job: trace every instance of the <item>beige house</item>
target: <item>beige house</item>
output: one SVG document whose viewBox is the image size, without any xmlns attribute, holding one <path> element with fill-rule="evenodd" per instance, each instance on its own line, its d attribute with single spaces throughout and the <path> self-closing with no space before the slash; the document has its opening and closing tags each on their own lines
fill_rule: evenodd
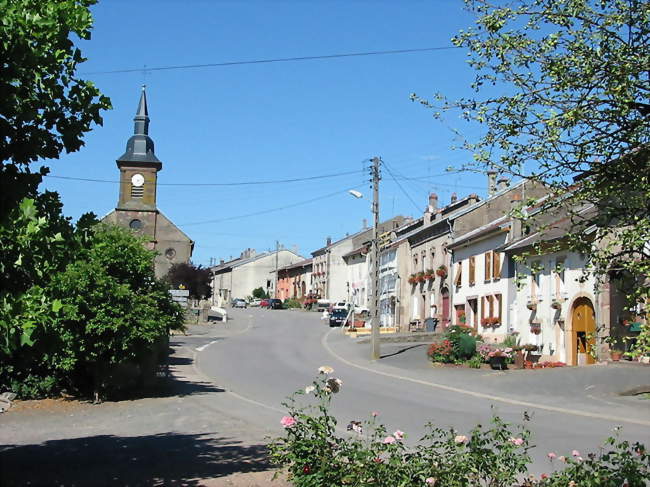
<svg viewBox="0 0 650 487">
<path fill-rule="evenodd" d="M 120 172 L 120 189 L 117 207 L 103 218 L 102 222 L 127 228 L 147 238 L 149 249 L 156 250 L 158 254 L 155 259 L 155 273 L 157 277 L 163 277 L 174 263 L 189 263 L 192 254 L 194 242 L 165 216 L 157 207 L 157 174 L 162 168 L 162 164 L 154 154 L 154 141 L 148 135 L 149 120 L 146 96 L 143 88 L 137 112 L 135 118 L 134 135 L 128 139 L 125 153 L 116 161 Z"/>
<path fill-rule="evenodd" d="M 232 299 L 237 298 L 243 299 L 251 295 L 253 290 L 261 287 L 273 298 L 275 294 L 275 270 L 303 261 L 303 257 L 287 249 L 281 249 L 270 252 L 258 253 L 253 249 L 247 249 L 241 253 L 239 258 L 226 262 L 222 261 L 219 265 L 210 268 L 212 276 L 212 303 L 218 306 L 228 305 Z"/>
</svg>

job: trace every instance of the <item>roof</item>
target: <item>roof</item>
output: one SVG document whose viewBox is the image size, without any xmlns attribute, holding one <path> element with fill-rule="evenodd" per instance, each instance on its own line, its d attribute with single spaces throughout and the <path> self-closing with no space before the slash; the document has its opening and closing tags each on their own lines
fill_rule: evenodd
<svg viewBox="0 0 650 487">
<path fill-rule="evenodd" d="M 244 258 L 238 258 L 210 268 L 211 272 L 215 273 L 218 272 L 236 268 L 250 263 L 265 257 L 268 257 L 276 254 L 276 252 L 280 252 L 284 251 L 289 252 L 301 258 L 301 256 L 287 249 L 280 249 L 277 251 L 272 251 L 260 253 L 250 257 Z"/>
<path fill-rule="evenodd" d="M 117 163 L 124 162 L 141 162 L 153 164 L 159 168 L 162 164 L 155 155 L 153 140 L 148 136 L 149 120 L 145 88 L 143 86 L 137 111 L 134 120 L 134 134 L 128 139 L 125 153 L 117 159 Z"/>
<path fill-rule="evenodd" d="M 289 270 L 297 268 L 306 267 L 313 264 L 312 263 L 313 259 L 312 258 L 308 258 L 298 262 L 284 266 L 279 268 L 278 271 Z"/>
<path fill-rule="evenodd" d="M 501 230 L 510 226 L 510 218 L 508 214 L 506 214 L 484 225 L 464 234 L 461 236 L 453 240 L 453 242 L 448 245 L 449 250 L 459 246 L 464 243 L 477 238 L 482 237 L 491 233 Z"/>
<path fill-rule="evenodd" d="M 368 253 L 369 250 L 367 246 L 363 246 L 358 248 L 357 248 L 343 255 L 342 254 L 342 258 L 351 257 L 355 255 L 362 255 Z"/>
</svg>

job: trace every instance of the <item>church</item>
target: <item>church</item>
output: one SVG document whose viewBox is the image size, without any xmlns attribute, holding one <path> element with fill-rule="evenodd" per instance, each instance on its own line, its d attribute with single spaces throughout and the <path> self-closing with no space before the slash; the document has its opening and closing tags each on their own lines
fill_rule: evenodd
<svg viewBox="0 0 650 487">
<path fill-rule="evenodd" d="M 162 163 L 155 155 L 153 140 L 149 136 L 149 119 L 145 88 L 143 87 L 136 115 L 134 119 L 134 134 L 128 139 L 125 153 L 116 160 L 120 174 L 119 199 L 116 208 L 103 218 L 102 222 L 127 228 L 145 237 L 148 242 L 147 247 L 158 252 L 155 260 L 155 273 L 158 278 L 163 277 L 174 263 L 189 263 L 192 254 L 194 242 L 165 216 L 157 207 L 157 174 L 162 168 Z"/>
</svg>

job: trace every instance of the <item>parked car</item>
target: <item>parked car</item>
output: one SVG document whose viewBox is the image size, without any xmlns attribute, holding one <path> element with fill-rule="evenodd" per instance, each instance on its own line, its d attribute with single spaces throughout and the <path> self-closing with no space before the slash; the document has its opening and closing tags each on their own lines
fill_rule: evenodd
<svg viewBox="0 0 650 487">
<path fill-rule="evenodd" d="M 261 301 L 263 300 L 255 298 L 257 299 L 253 299 L 249 304 L 249 306 L 254 307 L 259 307 L 261 303 Z"/>
<path fill-rule="evenodd" d="M 339 301 L 331 304 L 329 310 L 331 312 L 338 309 L 342 309 L 347 310 L 349 309 L 349 304 L 344 301 Z"/>
<path fill-rule="evenodd" d="M 330 305 L 330 301 L 326 299 L 319 299 L 316 304 L 316 311 L 321 312 L 325 310 L 328 310 Z"/>
<path fill-rule="evenodd" d="M 247 303 L 244 299 L 234 299 L 232 303 L 232 307 L 235 308 L 247 308 L 248 304 Z"/>
<path fill-rule="evenodd" d="M 269 309 L 283 309 L 283 305 L 282 300 L 278 299 L 270 299 L 268 305 Z"/>
<path fill-rule="evenodd" d="M 269 299 L 262 299 L 259 306 L 262 308 L 267 308 L 269 305 Z"/>
<path fill-rule="evenodd" d="M 341 326 L 345 325 L 346 319 L 348 315 L 348 310 L 339 308 L 332 310 L 330 315 L 329 322 L 330 327 L 335 326 Z"/>
</svg>

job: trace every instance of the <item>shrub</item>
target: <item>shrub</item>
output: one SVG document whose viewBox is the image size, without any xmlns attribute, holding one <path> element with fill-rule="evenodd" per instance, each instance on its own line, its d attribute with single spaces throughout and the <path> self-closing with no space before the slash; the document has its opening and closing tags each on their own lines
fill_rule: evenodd
<svg viewBox="0 0 650 487">
<path fill-rule="evenodd" d="M 301 303 L 296 299 L 292 298 L 288 298 L 284 300 L 283 305 L 285 309 L 296 308 L 301 308 Z"/>
<path fill-rule="evenodd" d="M 448 340 L 444 340 L 439 343 L 432 343 L 429 347 L 427 351 L 427 355 L 432 362 L 436 362 L 449 363 L 454 361 L 454 351 L 452 342 Z"/>
<path fill-rule="evenodd" d="M 476 339 L 472 336 L 468 334 L 459 334 L 458 338 L 454 344 L 454 350 L 455 354 L 458 359 L 468 359 L 474 356 L 476 352 Z"/>
<path fill-rule="evenodd" d="M 345 437 L 337 433 L 337 420 L 330 412 L 332 398 L 342 385 L 341 381 L 328 375 L 333 370 L 322 367 L 320 376 L 310 386 L 296 392 L 283 404 L 289 411 L 280 421 L 287 434 L 273 440 L 269 446 L 272 462 L 287 469 L 291 483 L 297 487 L 364 486 L 390 487 L 399 486 L 426 486 L 431 485 L 459 487 L 480 486 L 504 487 L 524 485 L 532 487 L 554 487 L 579 486 L 592 487 L 628 485 L 632 487 L 644 486 L 650 472 L 650 459 L 644 446 L 610 438 L 599 454 L 588 455 L 584 460 L 574 451 L 574 458 L 567 460 L 564 468 L 542 476 L 541 481 L 527 475 L 531 459 L 530 432 L 522 425 L 512 425 L 495 416 L 487 427 L 479 426 L 464 434 L 453 429 L 441 429 L 429 423 L 423 438 L 412 446 L 407 446 L 403 440 L 408 436 L 400 430 L 390 433 L 377 419 L 376 412 L 366 421 L 350 421 Z M 553 452 L 548 458 L 558 458 Z"/>
</svg>

